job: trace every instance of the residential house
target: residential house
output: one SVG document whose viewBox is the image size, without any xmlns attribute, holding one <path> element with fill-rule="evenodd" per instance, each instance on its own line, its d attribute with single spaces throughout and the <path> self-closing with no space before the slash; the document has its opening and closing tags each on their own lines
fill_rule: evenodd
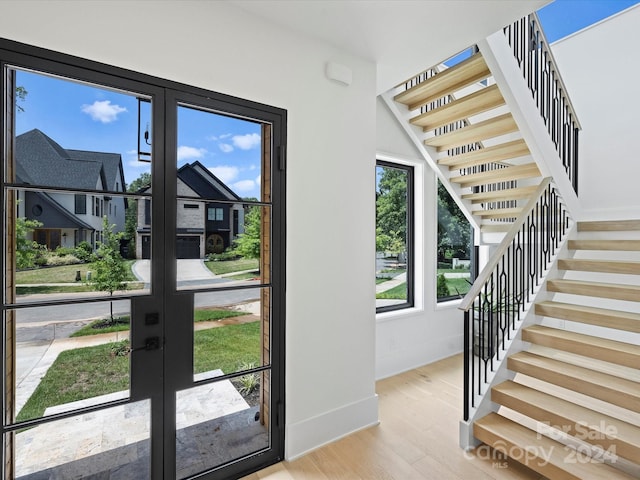
<svg viewBox="0 0 640 480">
<path fill-rule="evenodd" d="M 477 209 L 445 168 L 437 163 L 439 148 L 446 150 L 447 143 L 424 146 L 419 127 L 409 126 L 406 107 L 394 103 L 399 85 L 476 43 L 513 118 L 503 117 L 516 139 L 524 138 L 528 148 L 526 174 L 535 173 L 532 192 L 548 176 L 556 182 L 574 226 L 578 221 L 638 219 L 640 200 L 637 191 L 638 166 L 634 131 L 639 99 L 635 81 L 639 68 L 635 49 L 640 31 L 640 7 L 558 44 L 558 63 L 568 89 L 584 127 L 580 139 L 580 176 L 568 177 L 541 119 L 501 29 L 543 6 L 547 1 L 404 2 L 250 2 L 233 0 L 226 2 L 128 2 L 126 7 L 100 1 L 79 5 L 62 2 L 4 2 L 0 30 L 6 38 L 265 103 L 287 109 L 289 119 L 286 164 L 287 179 L 286 244 L 286 399 L 280 410 L 286 433 L 284 459 L 295 459 L 327 443 L 378 423 L 377 380 L 462 352 L 465 348 L 464 318 L 457 302 L 437 305 L 435 253 L 436 178 L 442 179 L 464 209 L 481 238 L 481 226 L 491 214 Z M 416 171 L 415 244 L 415 303 L 410 309 L 375 315 L 374 305 L 375 158 L 410 164 Z M 601 326 L 598 334 L 612 341 L 627 340 L 631 357 L 612 348 L 614 362 L 623 356 L 637 363 L 638 327 L 627 321 L 629 332 L 620 336 Z M 95 25 L 120 26 L 105 50 L 103 35 L 95 35 Z M 637 412 L 637 385 L 628 383 L 627 407 Z M 625 296 L 629 311 L 637 310 L 637 285 Z M 490 243 L 481 253 L 481 264 L 487 264 L 496 245 Z M 64 16 L 68 30 L 49 20 L 53 17 Z M 25 17 L 25 9 L 30 9 L 29 23 L 15 21 Z M 470 445 L 469 424 L 462 443 Z M 513 211 L 500 213 L 510 219 L 519 215 Z M 513 347 L 527 347 L 519 336 Z M 503 379 L 515 374 L 501 369 Z M 559 272 L 555 263 L 548 271 Z"/>
<path fill-rule="evenodd" d="M 178 201 L 176 250 L 178 258 L 201 258 L 210 253 L 220 253 L 231 246 L 232 242 L 244 231 L 244 208 L 241 202 L 241 198 L 198 161 L 181 166 L 178 172 L 177 189 L 180 196 L 193 198 L 193 200 L 182 199 Z M 141 199 L 142 208 L 138 208 L 137 217 L 136 258 L 150 259 L 151 232 L 151 199 Z M 140 190 L 141 193 L 151 193 L 153 189 L 149 186 Z M 201 201 L 204 197 L 208 201 Z"/>
<path fill-rule="evenodd" d="M 42 131 L 35 129 L 16 136 L 16 183 L 24 185 L 45 185 L 53 189 L 66 187 L 113 192 L 124 192 L 125 187 L 122 163 L 120 154 L 68 149 L 64 149 Z M 55 192 L 35 191 L 27 190 L 19 193 L 18 216 L 38 221 L 42 224 L 33 231 L 33 240 L 53 251 L 57 247 L 74 247 L 84 241 L 89 242 L 95 249 L 102 238 L 103 216 L 107 217 L 115 232 L 123 231 L 127 198 L 109 194 L 78 194 L 72 195 Z"/>
</svg>

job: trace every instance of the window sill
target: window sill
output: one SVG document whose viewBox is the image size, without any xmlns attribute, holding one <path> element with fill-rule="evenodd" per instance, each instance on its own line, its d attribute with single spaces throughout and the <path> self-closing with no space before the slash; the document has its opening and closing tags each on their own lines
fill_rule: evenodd
<svg viewBox="0 0 640 480">
<path fill-rule="evenodd" d="M 455 300 L 450 300 L 437 303 L 435 309 L 436 311 L 443 310 L 458 308 L 462 302 L 462 299 L 453 299 Z"/>
<path fill-rule="evenodd" d="M 394 320 L 401 318 L 415 316 L 423 313 L 424 309 L 416 307 L 410 307 L 403 309 L 379 313 L 376 313 L 376 323 L 381 323 Z"/>
</svg>

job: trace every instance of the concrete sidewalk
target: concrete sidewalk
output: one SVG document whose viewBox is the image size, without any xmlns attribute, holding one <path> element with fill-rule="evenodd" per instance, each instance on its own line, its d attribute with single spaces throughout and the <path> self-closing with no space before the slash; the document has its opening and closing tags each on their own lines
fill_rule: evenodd
<svg viewBox="0 0 640 480">
<path fill-rule="evenodd" d="M 203 259 L 177 259 L 177 282 L 207 280 L 218 278 L 206 266 Z M 151 260 L 137 260 L 132 266 L 132 271 L 138 279 L 146 284 L 150 283 L 151 279 Z"/>
</svg>

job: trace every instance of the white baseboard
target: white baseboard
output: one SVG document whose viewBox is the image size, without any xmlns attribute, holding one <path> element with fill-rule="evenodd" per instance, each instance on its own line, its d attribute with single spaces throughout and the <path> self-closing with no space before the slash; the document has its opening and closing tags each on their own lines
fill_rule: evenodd
<svg viewBox="0 0 640 480">
<path fill-rule="evenodd" d="M 285 438 L 285 460 L 291 461 L 311 451 L 355 432 L 378 424 L 378 396 L 374 395 L 362 400 L 305 420 L 291 424 L 287 424 Z"/>
</svg>

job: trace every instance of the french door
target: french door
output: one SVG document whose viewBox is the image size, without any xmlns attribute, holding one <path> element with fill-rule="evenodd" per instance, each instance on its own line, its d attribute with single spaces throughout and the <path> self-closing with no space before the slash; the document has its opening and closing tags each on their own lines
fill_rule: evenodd
<svg viewBox="0 0 640 480">
<path fill-rule="evenodd" d="M 137 479 L 236 478 L 282 459 L 284 444 L 284 230 L 286 112 L 276 108 L 186 86 L 6 41 L 0 41 L 3 101 L 2 138 L 3 303 L 3 478 L 130 478 Z M 56 245 L 39 243 L 37 231 L 55 232 Z"/>
</svg>

